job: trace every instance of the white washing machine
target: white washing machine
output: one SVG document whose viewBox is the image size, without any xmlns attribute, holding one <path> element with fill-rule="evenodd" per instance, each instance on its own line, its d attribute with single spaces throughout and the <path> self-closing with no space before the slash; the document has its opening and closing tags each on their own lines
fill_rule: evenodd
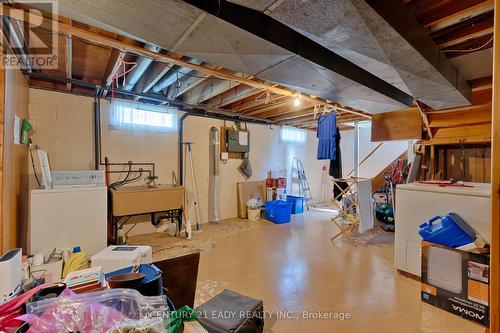
<svg viewBox="0 0 500 333">
<path fill-rule="evenodd" d="M 46 259 L 55 247 L 63 247 L 72 248 L 77 245 L 91 256 L 107 247 L 107 187 L 103 184 L 82 186 L 66 186 L 50 189 L 36 189 L 31 191 L 30 204 L 30 215 L 28 231 L 28 250 L 30 254 L 42 252 Z"/>
</svg>

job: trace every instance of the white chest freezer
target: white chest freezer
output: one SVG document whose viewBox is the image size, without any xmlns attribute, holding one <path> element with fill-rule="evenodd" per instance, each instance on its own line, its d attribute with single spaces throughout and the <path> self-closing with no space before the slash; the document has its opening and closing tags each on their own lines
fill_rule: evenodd
<svg viewBox="0 0 500 333">
<path fill-rule="evenodd" d="M 28 230 L 28 250 L 31 254 L 42 252 L 46 259 L 55 247 L 63 247 L 72 248 L 77 245 L 91 256 L 107 247 L 107 188 L 103 184 L 94 186 L 66 187 L 47 189 L 37 189 L 31 191 L 30 204 L 30 219 Z"/>
<path fill-rule="evenodd" d="M 474 187 L 442 187 L 431 185 L 414 183 L 397 185 L 396 190 L 396 206 L 395 219 L 396 223 L 395 234 L 395 267 L 399 270 L 419 276 L 421 275 L 421 238 L 418 232 L 419 226 L 437 215 L 443 216 L 451 212 L 455 212 L 465 219 L 483 238 L 490 242 L 490 216 L 491 184 L 477 183 L 465 183 Z"/>
</svg>

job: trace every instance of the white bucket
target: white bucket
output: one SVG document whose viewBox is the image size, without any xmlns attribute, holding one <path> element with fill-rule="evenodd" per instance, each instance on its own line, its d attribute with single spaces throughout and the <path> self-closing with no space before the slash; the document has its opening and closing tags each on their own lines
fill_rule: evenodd
<svg viewBox="0 0 500 333">
<path fill-rule="evenodd" d="M 258 221 L 260 218 L 260 214 L 261 210 L 259 209 L 253 209 L 247 208 L 247 214 L 248 220 L 253 221 Z"/>
</svg>

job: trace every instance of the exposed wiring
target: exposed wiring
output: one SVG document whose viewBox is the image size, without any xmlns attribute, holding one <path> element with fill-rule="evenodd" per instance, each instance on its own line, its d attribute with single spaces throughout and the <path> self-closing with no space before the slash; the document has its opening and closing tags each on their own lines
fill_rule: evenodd
<svg viewBox="0 0 500 333">
<path fill-rule="evenodd" d="M 478 47 L 470 49 L 458 50 L 460 49 L 452 49 L 442 50 L 443 53 L 450 52 L 456 52 L 465 53 L 474 52 L 480 50 L 485 47 L 491 42 L 493 41 L 494 37 L 493 35 L 486 43 Z"/>
</svg>

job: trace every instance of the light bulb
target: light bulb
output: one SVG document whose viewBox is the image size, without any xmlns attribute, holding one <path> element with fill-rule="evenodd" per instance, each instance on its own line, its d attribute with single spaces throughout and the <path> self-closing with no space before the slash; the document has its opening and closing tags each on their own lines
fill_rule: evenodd
<svg viewBox="0 0 500 333">
<path fill-rule="evenodd" d="M 300 99 L 300 95 L 298 95 L 294 97 L 294 101 L 293 102 L 294 106 L 299 106 L 301 103 Z"/>
</svg>

